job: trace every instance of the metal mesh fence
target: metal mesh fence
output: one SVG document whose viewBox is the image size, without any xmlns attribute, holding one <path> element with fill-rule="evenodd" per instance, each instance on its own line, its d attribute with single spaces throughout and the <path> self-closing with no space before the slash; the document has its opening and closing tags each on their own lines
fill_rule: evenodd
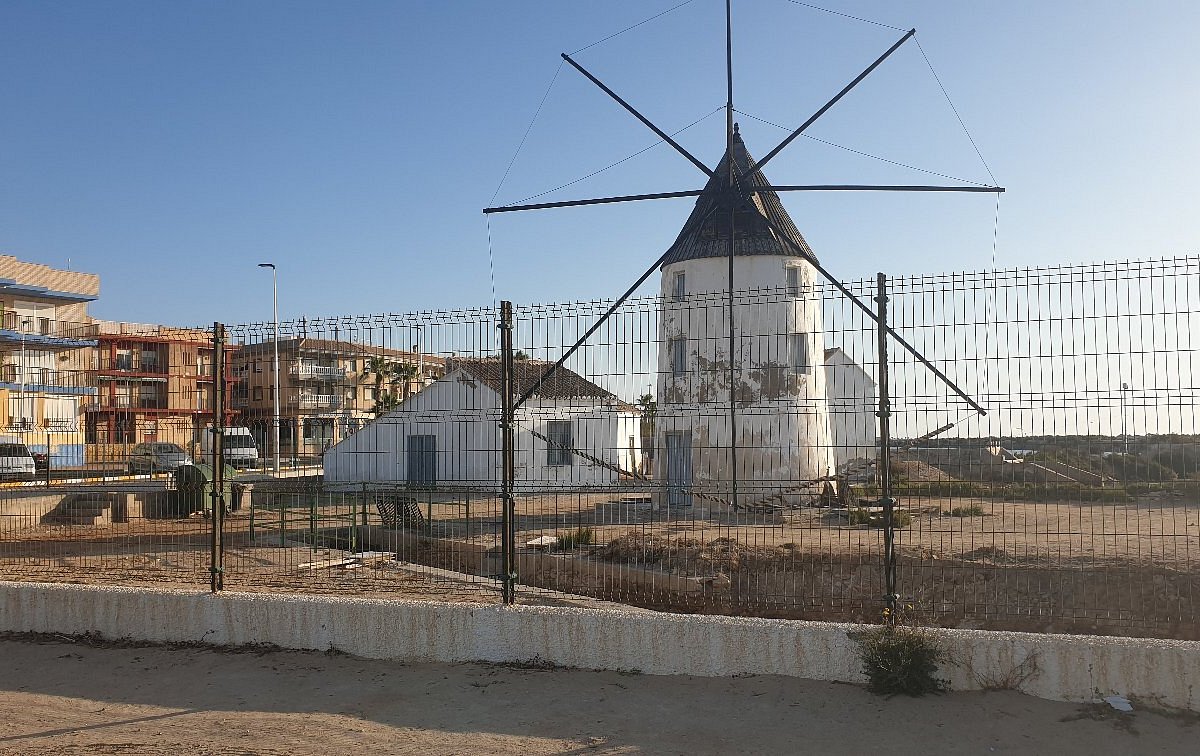
<svg viewBox="0 0 1200 756">
<path fill-rule="evenodd" d="M 890 507 L 881 489 L 879 412 L 881 366 L 876 322 L 800 264 L 779 270 L 779 285 L 729 293 L 700 278 L 663 280 L 661 296 L 630 299 L 608 316 L 609 301 L 517 307 L 512 315 L 513 367 L 505 369 L 496 309 L 315 319 L 283 323 L 229 326 L 227 441 L 226 460 L 248 467 L 229 477 L 224 526 L 224 586 L 233 589 L 311 590 L 498 602 L 505 577 L 515 575 L 517 600 L 570 602 L 584 596 L 662 609 L 817 619 L 876 620 L 894 581 L 897 610 L 917 622 L 955 626 L 1200 638 L 1195 581 L 1200 545 L 1200 449 L 1196 449 L 1193 322 L 1200 312 L 1200 258 L 894 278 L 886 281 L 889 325 L 987 413 L 981 414 L 894 339 L 888 353 Z M 209 583 L 212 499 L 206 479 L 129 469 L 147 426 L 121 418 L 120 399 L 156 382 L 129 333 L 125 346 L 107 345 L 87 368 L 86 458 L 76 470 L 0 493 L 0 566 L 13 578 Z M 188 406 L 182 446 L 198 461 L 205 460 L 205 427 L 214 417 L 199 376 L 214 374 L 195 332 L 157 335 L 165 396 Z M 505 517 L 504 381 L 519 404 L 513 411 L 511 521 Z M 866 303 L 878 295 L 873 280 L 845 284 Z M 550 368 L 592 328 L 592 335 L 556 371 Z M 110 479 L 79 482 L 89 467 Z M 276 390 L 280 401 L 278 447 L 274 442 Z"/>
</svg>

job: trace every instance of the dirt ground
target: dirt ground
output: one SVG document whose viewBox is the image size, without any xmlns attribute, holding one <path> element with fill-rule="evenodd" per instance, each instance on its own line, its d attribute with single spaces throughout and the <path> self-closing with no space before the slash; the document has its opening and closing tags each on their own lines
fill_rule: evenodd
<svg viewBox="0 0 1200 756">
<path fill-rule="evenodd" d="M 1135 701 L 1135 712 L 1121 715 L 1105 705 L 1050 702 L 1010 692 L 957 693 L 921 699 L 876 697 L 856 686 L 765 676 L 730 678 L 663 677 L 592 671 L 479 665 L 404 664 L 309 652 L 110 646 L 29 637 L 0 639 L 0 754 L 252 755 L 355 753 L 380 754 L 544 754 L 911 753 L 934 754 L 1193 754 L 1200 731 L 1198 715 L 1147 710 Z"/>
<path fill-rule="evenodd" d="M 1200 639 L 1200 503 L 1179 496 L 1118 504 L 1008 502 L 945 497 L 902 501 L 913 520 L 897 533 L 900 593 L 921 624 L 1044 632 L 1076 632 Z M 850 525 L 831 509 L 796 509 L 781 516 L 717 514 L 696 506 L 667 519 L 641 496 L 567 493 L 523 497 L 518 503 L 518 542 L 569 535 L 587 527 L 591 542 L 575 547 L 573 569 L 522 575 L 523 581 L 554 590 L 657 609 L 809 619 L 876 621 L 882 594 L 882 530 Z M 495 499 L 421 504 L 422 516 L 433 518 L 403 559 L 345 566 L 339 559 L 356 547 L 351 536 L 365 511 L 360 500 L 326 498 L 314 509 L 298 494 L 286 511 L 257 511 L 252 538 L 248 511 L 231 513 L 226 526 L 225 586 L 235 590 L 320 593 L 486 603 L 498 602 L 497 564 L 479 567 L 463 555 L 498 544 L 499 517 Z M 27 516 L 0 520 L 0 578 L 122 585 L 207 586 L 210 521 L 200 518 L 79 525 L 44 525 Z M 665 594 L 647 583 L 607 578 L 604 565 L 618 562 L 631 568 L 699 580 L 714 578 L 712 594 Z M 563 598 L 521 589 L 521 603 L 561 603 Z M 605 546 L 616 539 L 636 544 L 617 560 L 607 554 Z M 327 542 L 316 548 L 301 543 L 315 529 Z M 981 514 L 957 518 L 948 512 L 975 505 Z M 378 511 L 366 506 L 367 522 L 380 525 Z M 661 559 L 642 544 L 665 544 Z M 588 605 L 587 601 L 567 597 L 568 605 Z"/>
</svg>

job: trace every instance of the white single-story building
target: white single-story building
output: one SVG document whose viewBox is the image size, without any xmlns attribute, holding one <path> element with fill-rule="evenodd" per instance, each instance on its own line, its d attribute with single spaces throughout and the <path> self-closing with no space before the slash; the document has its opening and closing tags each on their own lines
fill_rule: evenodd
<svg viewBox="0 0 1200 756">
<path fill-rule="evenodd" d="M 824 350 L 825 387 L 832 434 L 835 463 L 840 471 L 846 463 L 855 460 L 874 460 L 877 455 L 878 429 L 876 383 L 866 371 L 838 346 Z"/>
<path fill-rule="evenodd" d="M 383 483 L 432 488 L 498 490 L 502 484 L 500 359 L 448 359 L 444 376 L 324 453 L 325 484 Z M 617 484 L 625 471 L 636 472 L 640 453 L 640 410 L 567 368 L 560 368 L 517 410 L 515 434 L 516 487 L 525 491 L 548 487 L 590 487 Z M 515 393 L 520 396 L 542 376 L 552 363 L 534 360 L 515 360 Z"/>
</svg>

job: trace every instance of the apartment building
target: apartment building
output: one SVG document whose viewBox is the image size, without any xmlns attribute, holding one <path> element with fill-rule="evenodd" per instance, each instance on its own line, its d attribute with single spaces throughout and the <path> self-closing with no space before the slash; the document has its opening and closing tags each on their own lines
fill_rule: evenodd
<svg viewBox="0 0 1200 756">
<path fill-rule="evenodd" d="M 87 305 L 99 296 L 99 276 L 22 261 L 8 255 L 0 255 L 0 412 L 1 438 L 26 443 L 32 451 L 48 454 L 53 466 L 74 466 L 84 463 L 83 411 L 89 399 L 97 393 L 89 381 L 89 370 L 97 344 L 96 329 L 87 312 Z"/>
<path fill-rule="evenodd" d="M 98 321 L 92 380 L 99 390 L 86 412 L 86 437 L 89 461 L 123 461 L 132 445 L 153 441 L 176 443 L 193 454 L 198 450 L 201 430 L 213 421 L 216 383 L 214 373 L 211 334 L 199 329 L 186 329 L 157 325 Z M 227 392 L 233 387 L 232 357 L 236 347 L 229 347 L 225 377 Z M 226 423 L 233 422 L 235 413 L 227 407 Z"/>
<path fill-rule="evenodd" d="M 374 418 L 376 410 L 409 396 L 444 374 L 444 360 L 439 357 L 345 341 L 308 338 L 293 338 L 279 341 L 280 455 L 285 458 L 310 458 L 321 454 L 326 448 L 352 434 Z M 263 457 L 272 455 L 272 423 L 275 386 L 273 366 L 274 342 L 269 340 L 241 346 L 231 359 L 235 381 L 232 408 L 240 413 L 238 422 L 250 427 Z"/>
</svg>

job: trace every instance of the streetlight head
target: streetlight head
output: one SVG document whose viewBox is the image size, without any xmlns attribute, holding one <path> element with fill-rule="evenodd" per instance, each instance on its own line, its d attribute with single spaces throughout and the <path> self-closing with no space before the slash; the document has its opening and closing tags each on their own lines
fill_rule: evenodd
<svg viewBox="0 0 1200 756">
<path fill-rule="evenodd" d="M 275 264 L 271 263 L 260 263 L 259 262 L 258 267 L 265 268 L 269 268 L 274 270 L 276 268 Z"/>
</svg>

